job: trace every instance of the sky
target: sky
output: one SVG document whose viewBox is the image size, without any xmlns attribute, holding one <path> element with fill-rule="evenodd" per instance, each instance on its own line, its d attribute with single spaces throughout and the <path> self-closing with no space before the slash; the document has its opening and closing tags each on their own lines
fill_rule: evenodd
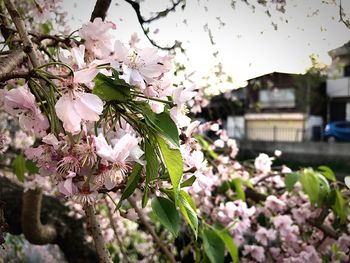
<svg viewBox="0 0 350 263">
<path fill-rule="evenodd" d="M 231 0 L 187 0 L 187 5 L 183 11 L 179 6 L 175 12 L 169 13 L 167 17 L 154 22 L 150 26 L 151 37 L 161 46 L 171 46 L 175 40 L 181 41 L 188 57 L 178 54 L 175 58 L 184 63 L 188 72 L 195 72 L 193 79 L 200 81 L 204 76 L 211 74 L 211 70 L 216 63 L 222 63 L 225 72 L 233 78 L 234 82 L 227 85 L 233 88 L 244 85 L 245 80 L 274 71 L 296 73 L 303 73 L 311 65 L 309 55 L 314 54 L 318 56 L 320 62 L 327 64 L 331 62 L 328 51 L 342 45 L 350 40 L 350 30 L 343 24 L 339 22 L 339 10 L 337 6 L 329 4 L 323 4 L 321 0 L 287 0 L 286 13 L 276 12 L 274 7 L 270 8 L 271 17 L 267 16 L 264 8 L 258 5 L 254 11 L 241 1 L 238 0 L 234 9 L 231 6 Z M 143 34 L 134 11 L 124 0 L 113 0 L 106 19 L 113 22 L 117 25 L 116 37 L 122 41 L 127 42 L 135 31 L 141 39 L 140 46 L 146 47 L 151 45 Z M 95 3 L 93 0 L 63 0 L 63 9 L 68 12 L 68 21 L 72 29 L 78 28 L 89 19 Z M 147 0 L 141 2 L 141 11 L 145 18 L 152 16 L 152 12 L 164 10 L 170 3 L 166 0 Z M 206 23 L 211 30 L 215 44 L 211 43 L 208 33 L 204 28 Z M 350 1 L 343 1 L 343 6 L 346 13 L 350 15 Z M 270 23 L 277 23 L 277 31 Z M 212 56 L 214 51 L 218 51 L 217 57 Z"/>
</svg>

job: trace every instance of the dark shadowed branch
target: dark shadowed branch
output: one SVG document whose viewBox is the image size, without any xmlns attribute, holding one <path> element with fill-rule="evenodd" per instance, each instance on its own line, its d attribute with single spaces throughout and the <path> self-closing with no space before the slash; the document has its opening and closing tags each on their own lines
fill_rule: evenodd
<svg viewBox="0 0 350 263">
<path fill-rule="evenodd" d="M 57 231 L 57 236 L 53 243 L 58 245 L 63 252 L 68 262 L 75 263 L 94 263 L 98 262 L 97 255 L 93 248 L 91 243 L 86 243 L 85 233 L 82 219 L 77 219 L 69 215 L 70 209 L 65 206 L 56 198 L 44 195 L 43 194 L 41 212 L 41 221 L 44 223 L 52 223 Z M 6 204 L 4 210 L 4 216 L 9 228 L 9 233 L 18 235 L 22 233 L 22 225 L 20 216 L 23 204 L 22 201 L 23 187 L 4 177 L 0 177 L 0 199 Z"/>
<path fill-rule="evenodd" d="M 181 3 L 185 1 L 179 0 L 175 2 L 172 2 L 172 6 L 160 12 L 152 18 L 146 19 L 142 16 L 140 8 L 140 4 L 138 2 L 130 0 L 123 0 L 126 2 L 131 5 L 135 12 L 138 20 L 143 31 L 145 35 L 152 45 L 162 50 L 170 51 L 175 49 L 176 48 L 181 48 L 181 42 L 177 41 L 171 46 L 170 47 L 166 46 L 161 46 L 156 43 L 149 35 L 149 30 L 150 29 L 146 28 L 146 24 L 150 24 L 149 23 L 159 19 L 166 16 L 169 12 L 175 11 L 176 7 Z"/>
<path fill-rule="evenodd" d="M 111 3 L 111 0 L 97 0 L 93 11 L 91 16 L 90 21 L 93 22 L 95 18 L 97 18 L 99 17 L 104 21 L 107 14 L 108 9 Z"/>
</svg>

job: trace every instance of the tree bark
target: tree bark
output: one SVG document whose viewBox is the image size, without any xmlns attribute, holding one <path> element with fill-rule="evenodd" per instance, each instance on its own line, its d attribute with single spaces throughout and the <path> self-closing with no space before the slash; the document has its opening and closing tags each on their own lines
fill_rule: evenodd
<svg viewBox="0 0 350 263">
<path fill-rule="evenodd" d="M 69 215 L 70 210 L 65 206 L 56 198 L 44 195 L 43 195 L 41 211 L 41 221 L 45 224 L 49 223 L 55 226 L 57 232 L 57 236 L 53 243 L 58 245 L 63 252 L 68 262 L 75 263 L 94 263 L 98 262 L 98 257 L 91 243 L 86 243 L 86 234 L 83 227 L 84 219 L 77 219 L 70 216 Z M 7 178 L 0 176 L 0 200 L 6 203 L 4 210 L 4 216 L 9 228 L 9 233 L 18 235 L 22 233 L 21 218 L 23 187 L 14 183 Z"/>
<path fill-rule="evenodd" d="M 97 0 L 93 11 L 91 16 L 90 21 L 93 22 L 95 18 L 99 17 L 104 21 L 106 17 L 107 13 L 108 10 L 111 2 L 111 0 Z"/>
<path fill-rule="evenodd" d="M 24 235 L 29 242 L 33 244 L 42 245 L 54 242 L 57 234 L 56 230 L 54 226 L 49 224 L 43 225 L 40 218 L 42 201 L 42 190 L 37 188 L 34 190 L 29 190 L 23 193 L 21 220 L 22 231 Z"/>
<path fill-rule="evenodd" d="M 101 231 L 100 225 L 98 224 L 93 205 L 88 204 L 84 206 L 84 210 L 86 214 L 87 228 L 88 230 L 91 234 L 93 238 L 96 250 L 99 258 L 99 262 L 102 263 L 112 263 L 112 261 L 108 251 L 105 244 Z"/>
</svg>

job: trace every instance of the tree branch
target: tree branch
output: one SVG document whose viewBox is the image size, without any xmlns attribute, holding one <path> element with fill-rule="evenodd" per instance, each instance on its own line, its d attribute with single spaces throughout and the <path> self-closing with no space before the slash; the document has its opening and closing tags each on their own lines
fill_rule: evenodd
<svg viewBox="0 0 350 263">
<path fill-rule="evenodd" d="M 28 34 L 26 30 L 24 22 L 21 18 L 18 12 L 13 4 L 11 0 L 4 0 L 5 5 L 11 17 L 14 24 L 23 43 L 24 47 L 24 52 L 27 53 L 34 68 L 38 67 L 40 66 L 39 62 L 38 57 L 35 50 L 34 49 L 33 44 L 29 38 Z"/>
<path fill-rule="evenodd" d="M 345 20 L 344 16 L 345 14 L 344 15 L 344 10 L 342 6 L 342 0 L 339 0 L 339 22 L 342 22 L 349 30 L 350 28 L 350 22 L 349 20 Z"/>
<path fill-rule="evenodd" d="M 155 17 L 145 20 L 141 14 L 140 7 L 139 3 L 131 0 L 123 0 L 126 2 L 131 5 L 135 12 L 138 20 L 143 31 L 146 37 L 150 42 L 152 45 L 162 50 L 170 51 L 175 49 L 176 48 L 180 47 L 181 49 L 181 42 L 177 41 L 172 45 L 174 46 L 167 47 L 161 46 L 157 44 L 154 40 L 150 38 L 148 28 L 145 27 L 145 24 L 147 24 L 158 19 L 167 15 L 170 11 L 174 11 L 177 5 L 179 5 L 184 0 L 179 0 L 179 1 L 175 3 L 173 1 L 173 6 L 163 11 L 158 13 Z"/>
<path fill-rule="evenodd" d="M 130 204 L 135 210 L 139 217 L 139 218 L 143 224 L 147 229 L 149 233 L 150 233 L 154 240 L 160 248 L 164 253 L 167 258 L 168 258 L 169 262 L 176 263 L 176 261 L 173 255 L 163 243 L 153 228 L 149 223 L 145 217 L 142 211 L 137 206 L 136 201 L 132 198 L 134 197 L 129 197 L 128 200 Z"/>
<path fill-rule="evenodd" d="M 108 10 L 111 2 L 111 0 L 97 0 L 93 11 L 91 15 L 90 21 L 93 22 L 95 18 L 97 18 L 99 17 L 104 21 L 106 17 L 107 13 Z"/>
<path fill-rule="evenodd" d="M 12 79 L 18 78 L 22 78 L 27 79 L 30 75 L 30 71 L 23 70 L 19 70 L 17 71 L 13 71 L 6 73 L 0 74 L 0 82 L 3 82 Z"/>
<path fill-rule="evenodd" d="M 87 228 L 88 230 L 91 234 L 93 238 L 96 250 L 99 257 L 99 262 L 102 263 L 112 263 L 112 261 L 108 251 L 105 245 L 105 244 L 101 231 L 100 226 L 97 221 L 93 205 L 88 204 L 84 206 L 84 210 L 86 214 Z"/>
<path fill-rule="evenodd" d="M 43 194 L 41 220 L 46 223 L 47 222 L 54 224 L 57 231 L 57 237 L 54 241 L 64 253 L 65 257 L 69 263 L 94 263 L 98 262 L 98 257 L 91 243 L 87 243 L 85 236 L 86 234 L 83 225 L 83 219 L 76 219 L 68 213 L 72 212 L 56 198 L 44 195 Z M 21 220 L 20 216 L 22 207 L 22 203 L 23 187 L 13 182 L 7 178 L 0 176 L 0 200 L 6 203 L 4 210 L 4 217 L 9 227 L 8 230 L 11 234 L 15 234 L 17 235 L 22 233 Z"/>
<path fill-rule="evenodd" d="M 0 30 L 5 40 L 5 41 L 10 37 L 12 32 L 7 29 L 8 28 L 10 24 L 6 15 L 5 16 L 5 11 L 3 1 L 0 1 Z"/>
<path fill-rule="evenodd" d="M 23 203 L 21 217 L 22 226 L 22 230 L 24 235 L 28 241 L 34 244 L 41 245 L 51 243 L 55 240 L 57 235 L 56 230 L 53 225 L 43 225 L 40 218 L 41 210 L 42 194 L 42 190 L 37 188 L 37 189 L 24 192 L 23 197 Z"/>
<path fill-rule="evenodd" d="M 21 49 L 16 49 L 18 50 L 11 51 L 11 53 L 7 56 L 6 57 L 1 59 L 0 64 L 0 75 L 4 75 L 12 72 L 16 67 L 22 63 L 26 55 Z"/>
</svg>

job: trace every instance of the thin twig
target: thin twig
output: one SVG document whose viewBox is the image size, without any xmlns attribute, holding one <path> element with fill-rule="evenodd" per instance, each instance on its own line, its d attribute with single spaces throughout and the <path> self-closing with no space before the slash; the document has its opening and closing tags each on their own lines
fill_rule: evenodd
<svg viewBox="0 0 350 263">
<path fill-rule="evenodd" d="M 174 11 L 177 5 L 184 1 L 181 0 L 177 2 L 173 3 L 173 6 L 163 11 L 158 13 L 155 17 L 148 19 L 145 20 L 141 14 L 140 7 L 139 3 L 135 1 L 129 0 L 123 0 L 126 2 L 131 5 L 135 12 L 140 25 L 146 37 L 150 42 L 152 45 L 162 50 L 171 51 L 179 47 L 181 48 L 181 42 L 175 41 L 175 42 L 172 46 L 168 47 L 161 46 L 156 43 L 149 35 L 149 29 L 145 27 L 145 24 L 147 24 L 155 20 L 165 16 L 171 11 Z"/>
<path fill-rule="evenodd" d="M 124 258 L 127 263 L 131 263 L 128 257 L 127 252 L 126 252 L 122 243 L 119 237 L 115 223 L 113 219 L 112 213 L 108 203 L 107 198 L 105 198 L 104 197 L 107 208 L 107 211 L 110 223 L 112 228 L 121 252 L 124 257 Z"/>
<path fill-rule="evenodd" d="M 350 22 L 349 20 L 345 20 L 344 15 L 344 10 L 342 6 L 342 0 L 339 0 L 339 22 L 342 22 L 349 30 L 350 28 Z"/>
<path fill-rule="evenodd" d="M 144 226 L 146 227 L 148 231 L 151 235 L 157 244 L 164 253 L 167 258 L 168 258 L 169 262 L 176 263 L 176 261 L 173 255 L 168 249 L 158 236 L 153 228 L 147 220 L 145 216 L 142 211 L 137 206 L 136 201 L 132 198 L 134 197 L 129 197 L 128 200 L 131 205 L 135 210 Z"/>
<path fill-rule="evenodd" d="M 95 212 L 93 205 L 88 204 L 84 206 L 84 210 L 86 215 L 87 227 L 91 234 L 93 238 L 96 250 L 99 257 L 99 262 L 102 263 L 112 263 L 112 261 L 108 251 L 105 245 L 105 242 L 102 235 L 100 226 L 98 222 L 96 217 Z"/>
</svg>

